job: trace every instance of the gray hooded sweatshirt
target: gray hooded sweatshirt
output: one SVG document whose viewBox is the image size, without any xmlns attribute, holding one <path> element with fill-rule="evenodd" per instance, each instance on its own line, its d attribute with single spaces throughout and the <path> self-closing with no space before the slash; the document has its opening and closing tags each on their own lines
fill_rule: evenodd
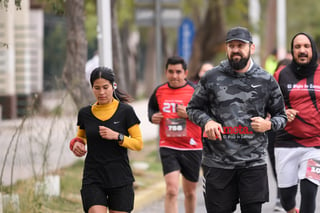
<svg viewBox="0 0 320 213">
<path fill-rule="evenodd" d="M 285 112 L 284 100 L 276 80 L 269 74 L 251 60 L 252 65 L 246 73 L 238 73 L 230 66 L 228 61 L 221 61 L 220 65 L 207 72 L 200 81 L 187 107 L 187 111 L 189 119 L 204 129 L 205 124 L 210 120 L 214 120 L 222 125 L 224 132 L 222 135 L 222 140 L 209 140 L 207 137 L 203 138 L 203 165 L 210 167 L 229 169 L 253 167 L 266 164 L 266 149 L 268 141 L 266 133 L 255 132 L 251 126 L 251 118 L 257 116 L 265 118 L 269 112 L 271 116 L 271 126 L 272 130 L 278 130 L 285 127 L 287 120 Z"/>
</svg>

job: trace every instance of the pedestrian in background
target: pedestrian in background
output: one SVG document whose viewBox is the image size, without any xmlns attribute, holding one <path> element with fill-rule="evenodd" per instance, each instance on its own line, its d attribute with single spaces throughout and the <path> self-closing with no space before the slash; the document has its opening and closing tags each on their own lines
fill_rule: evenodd
<svg viewBox="0 0 320 213">
<path fill-rule="evenodd" d="M 278 81 L 285 101 L 288 122 L 285 128 L 276 133 L 275 154 L 277 178 L 280 191 L 280 197 L 283 208 L 289 213 L 293 213 L 298 212 L 295 201 L 298 185 L 300 182 L 300 192 L 301 196 L 300 213 L 314 213 L 316 208 L 316 201 L 317 189 L 320 184 L 320 175 L 317 171 L 320 166 L 320 68 L 317 62 L 318 59 L 316 46 L 315 42 L 311 36 L 305 33 L 298 33 L 293 38 L 291 42 L 291 53 L 293 57 L 292 62 L 279 72 L 276 73 L 275 77 Z"/>
<path fill-rule="evenodd" d="M 115 76 L 111 69 L 104 67 L 98 67 L 91 72 L 90 79 L 93 93 L 97 101 L 93 105 L 89 105 L 79 110 L 77 123 L 78 129 L 77 136 L 70 141 L 70 149 L 76 156 L 81 157 L 86 154 L 82 183 L 81 194 L 84 211 L 91 213 L 98 212 L 107 213 L 109 208 L 109 213 L 119 213 L 132 212 L 134 205 L 134 193 L 133 186 L 134 178 L 129 164 L 128 153 L 128 149 L 139 151 L 143 146 L 142 137 L 139 124 L 141 124 L 133 108 L 127 104 L 131 99 L 129 95 L 118 90 L 115 81 Z"/>
<path fill-rule="evenodd" d="M 266 71 L 272 75 L 273 75 L 277 68 L 278 60 L 277 54 L 277 50 L 276 48 L 272 50 L 272 51 L 267 57 L 265 61 L 265 67 L 264 67 Z"/>
<path fill-rule="evenodd" d="M 167 81 L 156 88 L 150 98 L 148 105 L 148 115 L 150 122 L 159 125 L 159 133 L 160 137 L 159 146 L 159 150 L 164 177 L 166 185 L 165 206 L 165 213 L 178 213 L 178 204 L 177 199 L 179 191 L 179 186 L 180 174 L 182 174 L 182 185 L 185 198 L 185 209 L 186 213 L 195 213 L 196 201 L 196 188 L 199 176 L 202 152 L 201 129 L 189 120 L 186 111 L 186 107 L 189 102 L 194 91 L 195 85 L 186 79 L 188 72 L 187 65 L 182 57 L 174 56 L 167 59 L 165 70 Z"/>
<path fill-rule="evenodd" d="M 200 79 L 206 72 L 214 67 L 214 65 L 209 62 L 205 62 L 201 64 L 197 70 L 197 71 L 194 76 L 193 75 L 190 79 L 193 83 L 197 84 Z"/>
<path fill-rule="evenodd" d="M 236 206 L 239 201 L 242 213 L 260 213 L 264 202 L 268 202 L 269 196 L 266 159 L 267 137 L 265 132 L 269 130 L 278 130 L 284 127 L 287 121 L 282 94 L 277 83 L 274 78 L 254 62 L 251 57 L 255 49 L 251 34 L 245 27 L 235 27 L 228 31 L 226 38 L 226 51 L 228 60 L 223 61 L 217 66 L 205 74 L 201 79 L 187 107 L 187 113 L 190 119 L 202 128 L 207 136 L 204 141 L 202 166 L 205 180 L 204 185 L 204 195 L 207 212 L 212 213 L 232 212 L 236 210 Z M 267 118 L 267 113 L 271 114 L 271 118 Z"/>
</svg>

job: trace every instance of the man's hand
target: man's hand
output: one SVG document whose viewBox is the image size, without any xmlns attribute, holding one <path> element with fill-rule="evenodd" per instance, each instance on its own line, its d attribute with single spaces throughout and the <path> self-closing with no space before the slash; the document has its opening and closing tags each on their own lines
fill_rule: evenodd
<svg viewBox="0 0 320 213">
<path fill-rule="evenodd" d="M 152 116 L 151 121 L 152 119 L 152 123 L 156 124 L 160 124 L 161 120 L 162 120 L 163 116 L 161 112 L 157 112 L 159 113 L 154 113 Z"/>
<path fill-rule="evenodd" d="M 286 113 L 288 120 L 288 122 L 291 122 L 295 119 L 296 115 L 300 112 L 294 109 L 286 109 Z"/>
<path fill-rule="evenodd" d="M 179 117 L 184 118 L 188 118 L 188 116 L 186 110 L 186 106 L 185 106 L 182 104 L 177 104 L 176 106 L 177 114 Z"/>
<path fill-rule="evenodd" d="M 205 128 L 204 130 L 206 134 L 210 140 L 214 140 L 219 139 L 217 140 L 222 140 L 221 132 L 222 133 L 223 133 L 223 129 L 221 124 L 216 122 L 212 120 L 211 120 L 206 123 Z"/>
<path fill-rule="evenodd" d="M 251 118 L 251 125 L 252 129 L 256 132 L 260 132 L 261 133 L 265 132 L 269 130 L 271 130 L 271 124 L 270 117 L 267 116 L 266 119 L 265 119 L 261 117 L 255 117 Z"/>
</svg>

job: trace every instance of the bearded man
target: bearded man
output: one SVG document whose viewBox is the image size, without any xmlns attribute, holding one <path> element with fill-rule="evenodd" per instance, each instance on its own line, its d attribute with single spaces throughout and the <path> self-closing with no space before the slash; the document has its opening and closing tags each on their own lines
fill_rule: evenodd
<svg viewBox="0 0 320 213">
<path fill-rule="evenodd" d="M 291 53 L 293 57 L 292 62 L 282 70 L 276 73 L 275 77 L 278 81 L 284 97 L 288 122 L 284 130 L 276 132 L 275 153 L 276 169 L 281 203 L 284 209 L 289 213 L 300 212 L 296 208 L 296 204 L 295 200 L 297 192 L 298 184 L 300 184 L 300 191 L 301 195 L 300 210 L 301 213 L 314 213 L 316 210 L 316 199 L 318 188 L 320 184 L 320 175 L 319 171 L 320 165 L 320 67 L 317 62 L 318 58 L 316 44 L 312 37 L 305 33 L 297 33 L 293 38 L 291 42 Z"/>
<path fill-rule="evenodd" d="M 189 119 L 201 127 L 205 133 L 203 143 L 203 156 L 202 165 L 204 176 L 204 195 L 207 213 L 217 213 L 234 212 L 240 200 L 241 212 L 250 213 L 261 213 L 263 203 L 269 201 L 268 181 L 266 159 L 266 151 L 268 140 L 265 132 L 269 130 L 279 130 L 285 127 L 287 120 L 283 98 L 279 86 L 274 78 L 254 62 L 251 57 L 255 49 L 251 34 L 245 27 L 235 27 L 228 31 L 226 38 L 226 51 L 227 59 L 206 73 L 201 79 L 187 107 L 187 112 Z"/>
</svg>

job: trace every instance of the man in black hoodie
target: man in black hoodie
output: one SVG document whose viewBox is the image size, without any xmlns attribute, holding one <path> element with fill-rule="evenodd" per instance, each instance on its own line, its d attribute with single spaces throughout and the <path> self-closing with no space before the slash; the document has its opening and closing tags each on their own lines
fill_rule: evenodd
<svg viewBox="0 0 320 213">
<path fill-rule="evenodd" d="M 316 45 L 312 37 L 305 33 L 297 33 L 293 38 L 291 42 L 291 53 L 293 57 L 292 62 L 274 76 L 279 83 L 285 102 L 288 122 L 285 128 L 277 132 L 275 142 L 275 154 L 277 177 L 280 190 L 281 203 L 284 209 L 289 213 L 299 212 L 295 207 L 296 204 L 295 199 L 297 193 L 298 183 L 300 183 L 301 201 L 300 208 L 300 213 L 314 213 L 316 208 L 316 201 L 317 189 L 320 184 L 320 66 L 316 63 L 318 59 Z"/>
<path fill-rule="evenodd" d="M 274 78 L 254 62 L 251 57 L 255 49 L 251 34 L 245 27 L 235 27 L 228 31 L 226 38 L 226 49 L 228 60 L 223 61 L 217 66 L 205 73 L 194 92 L 192 98 L 187 107 L 187 112 L 190 120 L 202 127 L 205 134 L 203 141 L 203 158 L 202 162 L 204 177 L 204 195 L 207 213 L 217 213 L 234 212 L 239 201 L 242 213 L 260 213 L 264 202 L 268 202 L 268 184 L 266 160 L 266 149 L 268 141 L 265 131 L 272 130 L 278 130 L 285 127 L 287 121 L 283 98 L 279 86 Z M 267 113 L 271 114 L 271 118 L 267 118 Z"/>
</svg>

